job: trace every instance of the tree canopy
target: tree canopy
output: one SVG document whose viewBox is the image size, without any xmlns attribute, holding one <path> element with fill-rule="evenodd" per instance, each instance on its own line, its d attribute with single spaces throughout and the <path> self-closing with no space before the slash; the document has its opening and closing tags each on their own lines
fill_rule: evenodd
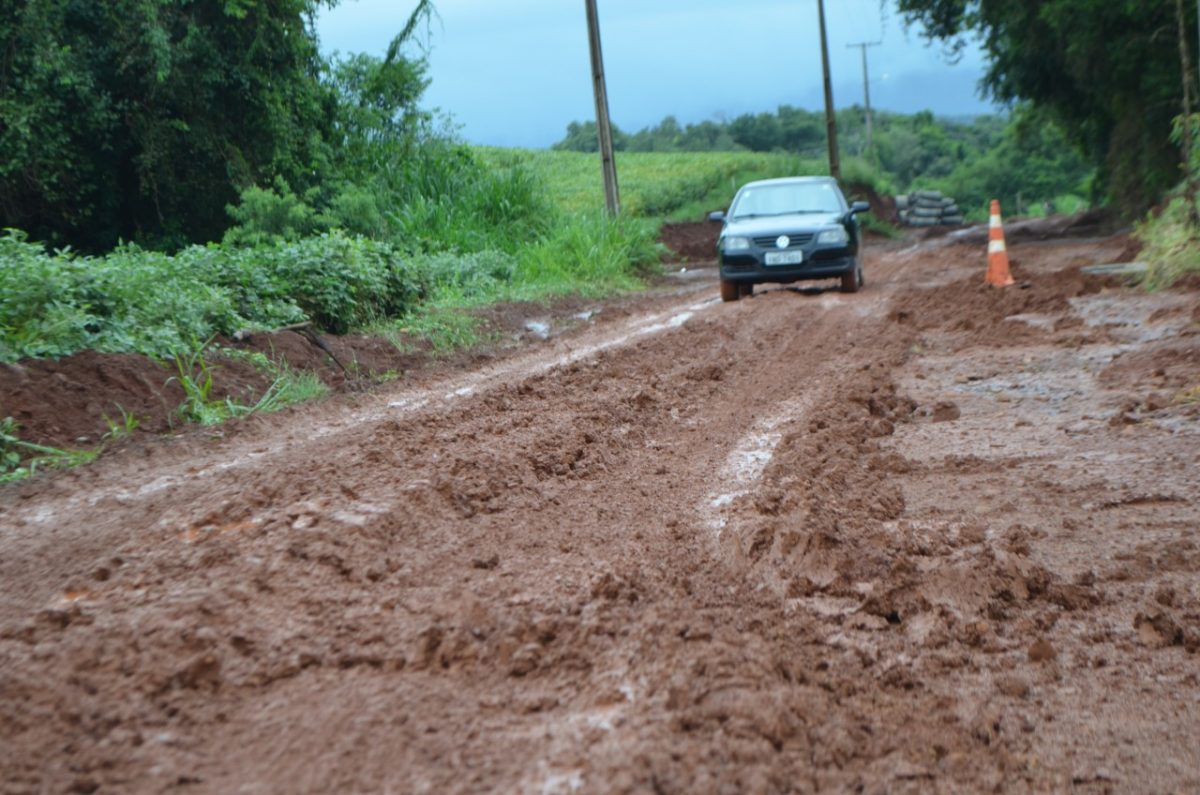
<svg viewBox="0 0 1200 795">
<path fill-rule="evenodd" d="M 19 227 L 48 242 L 103 250 L 122 238 L 167 245 L 217 238 L 228 223 L 225 209 L 243 187 L 278 176 L 300 189 L 310 186 L 329 158 L 327 143 L 335 115 L 333 91 L 321 81 L 322 63 L 311 27 L 318 0 L 115 0 L 99 3 L 64 0 L 0 0 L 0 163 L 0 226 Z"/>
<path fill-rule="evenodd" d="M 931 39 L 942 41 L 953 51 L 962 47 L 969 36 L 979 36 L 991 60 L 983 86 L 993 97 L 1006 102 L 1025 100 L 1058 122 L 1070 138 L 1101 171 L 1100 187 L 1126 213 L 1141 212 L 1181 179 L 1178 155 L 1170 140 L 1172 120 L 1182 113 L 1182 82 L 1174 4 L 1168 0 L 899 0 L 899 10 L 909 23 L 921 25 Z M 1186 21 L 1189 38 L 1196 27 L 1196 7 L 1188 2 Z"/>
</svg>

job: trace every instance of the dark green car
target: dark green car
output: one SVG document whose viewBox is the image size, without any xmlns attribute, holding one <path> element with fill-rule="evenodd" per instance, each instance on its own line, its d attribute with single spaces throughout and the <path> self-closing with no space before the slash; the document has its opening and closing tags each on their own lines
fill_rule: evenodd
<svg viewBox="0 0 1200 795">
<path fill-rule="evenodd" d="M 728 213 L 712 213 L 710 220 L 724 223 L 718 244 L 722 300 L 733 301 L 752 294 L 754 285 L 761 283 L 790 283 L 803 280 L 840 278 L 842 292 L 856 293 L 864 282 L 859 254 L 860 232 L 857 214 L 870 210 L 866 201 L 848 204 L 835 179 L 828 177 L 797 177 L 750 182 L 737 192 Z"/>
</svg>

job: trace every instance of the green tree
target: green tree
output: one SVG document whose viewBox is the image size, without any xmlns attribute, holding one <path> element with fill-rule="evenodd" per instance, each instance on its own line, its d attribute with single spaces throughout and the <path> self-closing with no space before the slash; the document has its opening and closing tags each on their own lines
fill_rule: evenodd
<svg viewBox="0 0 1200 795">
<path fill-rule="evenodd" d="M 983 85 L 992 96 L 1006 103 L 1026 99 L 1055 119 L 1067 135 L 1101 171 L 1100 186 L 1123 211 L 1132 214 L 1144 210 L 1180 179 L 1177 152 L 1169 141 L 1172 119 L 1180 113 L 1182 89 L 1174 5 L 1164 0 L 899 0 L 899 9 L 908 22 L 922 24 L 930 37 L 946 42 L 952 51 L 962 48 L 967 38 L 978 33 L 991 60 Z M 1190 32 L 1196 29 L 1195 7 L 1188 3 L 1186 26 Z"/>
<path fill-rule="evenodd" d="M 810 157 L 823 156 L 825 152 L 825 123 L 822 115 L 785 105 L 780 107 L 777 112 L 781 127 L 781 146 L 789 152 Z"/>
<path fill-rule="evenodd" d="M 729 131 L 736 144 L 752 151 L 769 152 L 782 146 L 782 128 L 777 114 L 761 113 L 759 114 L 746 114 L 736 117 L 729 125 Z"/>
<path fill-rule="evenodd" d="M 319 0 L 112 0 L 103 3 L 72 0 L 0 0 L 0 219 L 0 226 L 24 228 L 37 239 L 95 250 L 110 248 L 120 238 L 167 246 L 219 238 L 228 223 L 225 209 L 244 187 L 282 177 L 296 190 L 307 190 L 326 172 L 336 96 L 320 79 L 322 65 L 311 24 Z"/>
<path fill-rule="evenodd" d="M 1054 122 L 1029 106 L 1019 106 L 1010 123 L 988 147 L 962 162 L 946 178 L 923 183 L 925 187 L 939 187 L 957 198 L 959 205 L 969 212 L 983 213 L 990 199 L 1000 199 L 1008 212 L 1016 212 L 1019 198 L 1028 206 L 1067 195 L 1085 195 L 1094 171 L 1076 148 L 1072 147 Z"/>
<path fill-rule="evenodd" d="M 552 149 L 563 151 L 592 152 L 599 152 L 598 133 L 596 122 L 590 120 L 585 122 L 572 122 L 568 124 L 566 137 L 552 146 Z M 614 124 L 612 130 L 614 150 L 623 152 L 627 147 L 629 137 Z"/>
</svg>

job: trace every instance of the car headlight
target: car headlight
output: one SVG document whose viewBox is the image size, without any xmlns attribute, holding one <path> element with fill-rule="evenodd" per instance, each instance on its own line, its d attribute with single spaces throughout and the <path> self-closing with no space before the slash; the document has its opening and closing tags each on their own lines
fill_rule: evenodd
<svg viewBox="0 0 1200 795">
<path fill-rule="evenodd" d="M 838 226 L 838 228 L 827 230 L 820 233 L 817 238 L 817 244 L 843 244 L 849 241 L 848 234 L 844 228 Z"/>
<path fill-rule="evenodd" d="M 740 251 L 750 249 L 750 238 L 733 236 L 724 238 L 722 242 L 722 249 L 727 252 L 732 251 Z"/>
</svg>

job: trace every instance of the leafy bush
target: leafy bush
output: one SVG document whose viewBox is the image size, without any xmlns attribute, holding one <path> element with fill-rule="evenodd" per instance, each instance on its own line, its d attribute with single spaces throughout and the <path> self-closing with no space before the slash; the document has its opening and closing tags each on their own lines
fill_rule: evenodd
<svg viewBox="0 0 1200 795">
<path fill-rule="evenodd" d="M 430 294 L 440 296 L 454 296 L 468 304 L 475 299 L 492 299 L 501 294 L 506 285 L 512 281 L 517 268 L 517 260 L 512 256 L 500 251 L 483 251 L 464 255 L 449 253 L 426 255 L 413 259 L 412 265 L 426 283 Z"/>
<path fill-rule="evenodd" d="M 388 227 L 383 213 L 380 208 L 380 201 L 372 191 L 366 188 L 350 185 L 335 196 L 328 211 L 321 217 L 328 227 L 341 229 L 351 234 L 380 239 L 386 235 Z"/>
<path fill-rule="evenodd" d="M 188 248 L 174 256 L 125 246 L 104 257 L 77 257 L 68 251 L 48 254 L 13 230 L 0 239 L 0 361 L 64 356 L 84 348 L 110 352 L 138 352 L 164 359 L 193 348 L 195 341 L 248 328 L 270 328 L 309 319 L 328 331 L 343 332 L 379 317 L 396 316 L 413 307 L 432 287 L 432 282 L 389 245 L 336 232 L 251 248 L 214 245 Z"/>
<path fill-rule="evenodd" d="M 125 245 L 104 258 L 76 257 L 68 251 L 47 254 L 38 246 L 26 242 L 22 234 L 10 231 L 0 239 L 0 360 L 9 361 L 24 357 L 59 357 L 87 348 L 111 352 L 134 350 L 166 356 L 195 338 L 207 336 L 214 329 L 225 329 L 237 324 L 238 316 L 228 292 L 196 278 L 185 260 Z"/>
<path fill-rule="evenodd" d="M 302 199 L 294 194 L 283 179 L 277 178 L 274 190 L 253 186 L 241 191 L 239 204 L 227 206 L 227 212 L 237 224 L 226 231 L 225 242 L 248 245 L 268 243 L 281 239 L 293 240 L 317 231 L 321 224 L 316 212 Z"/>
</svg>

